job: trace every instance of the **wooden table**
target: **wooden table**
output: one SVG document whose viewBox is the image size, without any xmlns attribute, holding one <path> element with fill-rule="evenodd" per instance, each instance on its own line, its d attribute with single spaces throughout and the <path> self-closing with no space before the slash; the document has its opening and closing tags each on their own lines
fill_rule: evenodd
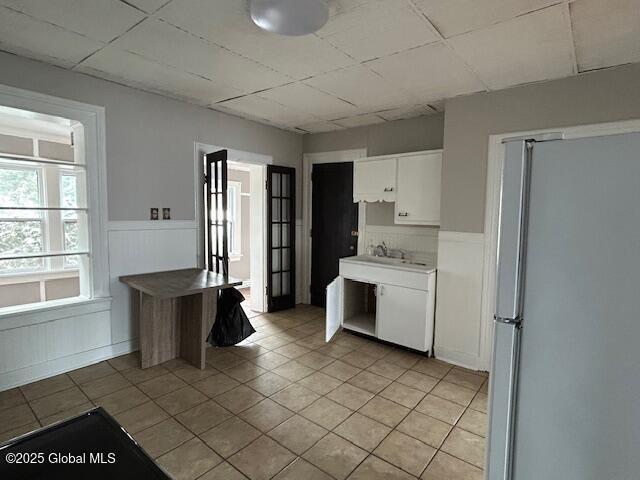
<svg viewBox="0 0 640 480">
<path fill-rule="evenodd" d="M 159 364 L 177 357 L 182 357 L 198 368 L 204 369 L 206 340 L 216 316 L 218 291 L 225 288 L 240 285 L 243 281 L 205 270 L 192 268 L 187 269 L 126 276 L 122 276 L 119 280 L 129 286 L 132 292 L 132 311 L 140 326 L 140 341 L 141 365 L 143 369 Z"/>
</svg>

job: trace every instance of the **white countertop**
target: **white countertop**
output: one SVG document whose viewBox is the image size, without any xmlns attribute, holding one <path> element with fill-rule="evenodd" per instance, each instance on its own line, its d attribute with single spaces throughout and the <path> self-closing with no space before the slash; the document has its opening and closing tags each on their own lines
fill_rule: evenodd
<svg viewBox="0 0 640 480">
<path fill-rule="evenodd" d="M 357 255 L 359 256 L 348 257 L 340 259 L 340 263 L 349 263 L 361 265 L 380 267 L 388 269 L 428 274 L 436 271 L 436 266 L 435 262 L 430 262 L 426 264 L 412 264 L 405 260 L 385 257 L 379 257 L 367 255 Z"/>
</svg>

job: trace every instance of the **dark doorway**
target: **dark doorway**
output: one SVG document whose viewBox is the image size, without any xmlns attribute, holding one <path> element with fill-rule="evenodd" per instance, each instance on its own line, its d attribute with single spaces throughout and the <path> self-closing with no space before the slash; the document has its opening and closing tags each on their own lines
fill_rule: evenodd
<svg viewBox="0 0 640 480">
<path fill-rule="evenodd" d="M 269 312 L 291 308 L 295 307 L 295 168 L 267 165 L 267 204 L 268 216 L 267 245 L 268 258 L 267 263 L 267 307 Z"/>
<path fill-rule="evenodd" d="M 207 245 L 206 268 L 211 271 L 227 276 L 229 264 L 227 204 L 227 149 L 211 153 L 205 155 L 205 205 L 207 227 L 205 233 Z"/>
<path fill-rule="evenodd" d="M 324 307 L 326 300 L 326 286 L 337 277 L 339 272 L 339 259 L 345 257 L 356 255 L 357 251 L 358 229 L 358 204 L 353 202 L 353 162 L 314 164 L 312 172 L 312 252 L 310 298 L 311 304 Z"/>
</svg>

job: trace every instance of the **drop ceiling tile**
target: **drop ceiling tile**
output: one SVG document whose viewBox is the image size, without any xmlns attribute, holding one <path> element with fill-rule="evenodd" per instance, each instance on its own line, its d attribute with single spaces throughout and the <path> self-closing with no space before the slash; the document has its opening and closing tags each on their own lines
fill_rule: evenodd
<svg viewBox="0 0 640 480">
<path fill-rule="evenodd" d="M 382 123 L 386 120 L 375 114 L 365 114 L 363 115 L 355 116 L 341 119 L 333 120 L 333 122 L 342 127 L 346 128 L 350 128 Z"/>
<path fill-rule="evenodd" d="M 255 94 L 241 97 L 222 102 L 216 105 L 216 107 L 220 106 L 239 115 L 258 120 L 267 120 L 277 125 L 290 126 L 290 127 L 315 120 L 311 114 L 291 108 L 261 97 Z"/>
<path fill-rule="evenodd" d="M 316 117 L 323 119 L 337 118 L 362 113 L 358 108 L 347 102 L 302 83 L 298 82 L 264 91 L 259 93 L 259 96 L 298 110 L 310 112 Z"/>
<path fill-rule="evenodd" d="M 118 0 L 0 0 L 1 4 L 36 18 L 99 41 L 108 42 L 122 34 L 146 16 L 142 12 Z"/>
<path fill-rule="evenodd" d="M 480 30 L 452 38 L 448 41 L 457 54 L 467 62 L 491 89 L 500 89 L 520 84 L 568 76 L 574 73 L 573 47 L 569 26 L 568 11 L 565 5 L 556 5 Z"/>
<path fill-rule="evenodd" d="M 0 7 L 0 49 L 28 57 L 33 58 L 66 67 L 71 67 L 103 46 L 102 42 L 98 42 L 47 23 L 39 21 L 31 17 L 10 9 Z"/>
<path fill-rule="evenodd" d="M 393 84 L 384 79 L 364 66 L 359 65 L 320 75 L 303 81 L 308 85 L 345 100 L 364 110 L 371 111 L 397 107 L 411 102 L 409 96 L 400 90 Z"/>
<path fill-rule="evenodd" d="M 159 17 L 185 30 L 207 39 L 214 43 L 269 67 L 281 73 L 300 79 L 337 69 L 355 63 L 352 59 L 315 35 L 290 37 L 268 33 L 258 28 L 252 21 L 246 8 L 246 3 L 235 0 L 174 0 L 156 13 Z"/>
<path fill-rule="evenodd" d="M 317 34 L 348 54 L 361 61 L 369 60 L 425 44 L 435 42 L 438 38 L 425 20 L 409 7 L 405 0 L 383 0 L 363 4 L 346 12 L 334 16 L 329 21 Z"/>
<path fill-rule="evenodd" d="M 376 115 L 388 121 L 403 119 L 413 118 L 418 116 L 429 115 L 437 113 L 434 109 L 426 105 L 414 105 L 410 106 L 376 112 Z"/>
<path fill-rule="evenodd" d="M 205 106 L 233 97 L 239 94 L 238 90 L 224 84 L 220 84 L 173 68 L 153 61 L 132 53 L 127 52 L 108 46 L 89 58 L 77 67 L 76 70 L 96 76 L 146 90 Z"/>
<path fill-rule="evenodd" d="M 167 4 L 170 0 L 127 0 L 127 4 L 128 3 L 148 13 L 152 13 L 156 11 L 163 6 Z"/>
<path fill-rule="evenodd" d="M 569 4 L 574 32 L 574 39 L 579 71 L 584 71 L 640 61 L 640 1 L 636 0 L 580 0 Z"/>
<path fill-rule="evenodd" d="M 325 121 L 321 121 L 319 122 L 315 122 L 299 125 L 297 128 L 305 131 L 309 133 L 322 133 L 332 131 L 339 130 L 343 128 L 334 123 Z"/>
<path fill-rule="evenodd" d="M 407 51 L 367 63 L 367 66 L 395 85 L 405 89 L 417 98 L 423 104 L 444 98 L 485 90 L 484 85 L 474 76 L 466 65 L 447 47 L 441 44 L 432 44 Z"/>
<path fill-rule="evenodd" d="M 249 93 L 287 83 L 293 80 L 250 59 L 242 57 L 182 30 L 168 23 L 150 18 L 139 25 L 112 43 L 114 47 L 136 53 L 153 60 L 170 65 L 180 70 L 198 75 L 233 86 L 243 93 Z"/>
<path fill-rule="evenodd" d="M 497 23 L 555 4 L 559 3 L 559 0 L 453 0 L 415 0 L 416 4 L 424 13 L 445 38 L 475 30 Z"/>
</svg>

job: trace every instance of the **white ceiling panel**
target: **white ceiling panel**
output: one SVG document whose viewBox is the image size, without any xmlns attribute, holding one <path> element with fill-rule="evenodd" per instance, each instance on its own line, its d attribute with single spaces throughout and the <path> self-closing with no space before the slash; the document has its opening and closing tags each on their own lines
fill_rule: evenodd
<svg viewBox="0 0 640 480">
<path fill-rule="evenodd" d="M 99 41 L 108 42 L 122 34 L 145 17 L 142 12 L 118 0 L 0 0 L 0 3 L 18 11 Z"/>
<path fill-rule="evenodd" d="M 640 61 L 640 0 L 580 0 L 570 4 L 578 66 L 580 71 L 584 71 Z"/>
<path fill-rule="evenodd" d="M 127 50 L 187 72 L 203 76 L 214 81 L 231 85 L 242 93 L 249 93 L 287 83 L 293 80 L 254 61 L 232 53 L 184 31 L 168 23 L 150 18 L 111 44 L 122 50 Z"/>
<path fill-rule="evenodd" d="M 351 128 L 369 125 L 380 123 L 382 123 L 386 120 L 375 114 L 365 114 L 363 115 L 334 120 L 333 122 L 340 126 L 344 128 Z"/>
<path fill-rule="evenodd" d="M 0 49 L 62 66 L 71 67 L 103 46 L 101 43 L 63 29 L 51 24 L 39 21 L 31 17 L 0 6 Z"/>
<path fill-rule="evenodd" d="M 349 102 L 366 111 L 381 110 L 411 103 L 409 95 L 397 88 L 397 87 L 362 65 L 358 65 L 314 77 L 305 81 L 306 84 Z"/>
<path fill-rule="evenodd" d="M 221 106 L 227 110 L 250 118 L 267 120 L 275 124 L 283 125 L 291 127 L 316 120 L 309 112 L 303 112 L 277 103 L 254 94 L 229 100 L 215 105 L 215 107 Z"/>
<path fill-rule="evenodd" d="M 152 13 L 156 11 L 163 6 L 167 4 L 170 0 L 127 0 L 127 4 L 128 3 L 148 13 Z"/>
<path fill-rule="evenodd" d="M 416 4 L 424 13 L 445 38 L 475 30 L 516 17 L 559 2 L 559 0 L 414 0 Z"/>
<path fill-rule="evenodd" d="M 172 97 L 186 100 L 193 103 L 206 106 L 241 94 L 238 90 L 223 84 L 215 83 L 211 81 L 144 58 L 138 55 L 119 50 L 109 45 L 77 66 L 76 70 L 146 90 L 165 94 Z"/>
<path fill-rule="evenodd" d="M 424 115 L 430 115 L 438 112 L 427 105 L 415 105 L 411 106 L 375 112 L 376 115 L 388 121 L 411 118 Z"/>
<path fill-rule="evenodd" d="M 475 77 L 464 63 L 447 47 L 441 44 L 432 44 L 407 51 L 367 63 L 368 66 L 390 82 L 408 91 L 413 95 L 423 104 L 440 99 L 485 90 L 484 85 Z"/>
<path fill-rule="evenodd" d="M 290 37 L 268 33 L 258 28 L 252 21 L 246 9 L 246 4 L 237 0 L 174 0 L 156 14 L 161 18 L 190 32 L 207 39 L 232 51 L 252 59 L 281 73 L 300 79 L 346 66 L 355 63 L 352 59 L 328 43 L 314 35 Z"/>
<path fill-rule="evenodd" d="M 436 41 L 438 38 L 426 21 L 410 8 L 405 0 L 382 0 L 362 4 L 343 13 L 335 15 L 317 34 L 348 54 L 361 61 L 368 60 Z"/>
<path fill-rule="evenodd" d="M 306 124 L 298 125 L 297 128 L 305 131 L 309 133 L 322 133 L 341 129 L 341 127 L 334 123 L 326 121 L 322 121 L 316 122 Z"/>
<path fill-rule="evenodd" d="M 264 92 L 259 93 L 259 96 L 279 103 L 286 106 L 299 110 L 312 113 L 317 118 L 325 119 L 340 118 L 349 115 L 356 115 L 362 113 L 357 107 L 340 99 L 302 83 L 298 82 L 268 90 Z"/>
<path fill-rule="evenodd" d="M 568 76 L 574 73 L 575 61 L 573 55 L 573 46 L 569 27 L 568 11 L 566 5 L 557 5 L 504 22 L 482 30 L 455 37 L 449 40 L 451 46 L 476 72 L 481 79 L 492 89 L 499 89 L 520 84 Z"/>
</svg>

